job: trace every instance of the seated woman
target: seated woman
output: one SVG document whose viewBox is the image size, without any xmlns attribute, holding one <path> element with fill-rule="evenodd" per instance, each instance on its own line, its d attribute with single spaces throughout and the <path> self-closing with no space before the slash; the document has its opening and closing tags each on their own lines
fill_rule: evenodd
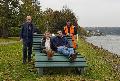
<svg viewBox="0 0 120 81">
<path fill-rule="evenodd" d="M 42 50 L 47 54 L 49 60 L 50 58 L 51 60 L 52 55 L 53 57 L 54 51 L 52 51 L 51 46 L 51 36 L 50 32 L 46 31 L 42 40 L 42 45 L 45 46 L 45 49 Z"/>
<path fill-rule="evenodd" d="M 57 33 L 59 34 L 52 40 L 53 47 L 54 45 L 55 51 L 56 51 L 60 53 L 61 53 L 66 56 L 72 61 L 74 61 L 74 58 L 75 60 L 77 55 L 72 47 L 70 47 L 70 45 L 66 37 L 64 35 L 63 37 L 62 31 L 58 31 Z"/>
</svg>

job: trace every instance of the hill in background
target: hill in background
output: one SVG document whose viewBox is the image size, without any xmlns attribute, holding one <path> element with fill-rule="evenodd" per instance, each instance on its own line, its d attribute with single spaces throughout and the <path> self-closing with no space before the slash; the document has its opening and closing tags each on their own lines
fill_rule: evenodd
<svg viewBox="0 0 120 81">
<path fill-rule="evenodd" d="M 98 31 L 104 34 L 105 35 L 120 35 L 120 27 L 85 27 L 85 30 L 90 31 L 98 32 Z"/>
</svg>

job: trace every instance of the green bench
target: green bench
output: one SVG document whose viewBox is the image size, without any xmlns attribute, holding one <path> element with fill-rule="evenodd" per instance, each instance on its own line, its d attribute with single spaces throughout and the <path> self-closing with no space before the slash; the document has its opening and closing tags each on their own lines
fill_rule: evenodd
<svg viewBox="0 0 120 81">
<path fill-rule="evenodd" d="M 46 54 L 41 52 L 44 47 L 43 45 L 42 47 L 41 40 L 43 38 L 43 34 L 37 34 L 33 36 L 33 50 L 35 54 L 35 67 L 37 68 L 38 72 L 38 74 L 42 75 L 43 74 L 43 70 L 44 68 L 55 67 L 53 68 L 57 67 L 55 68 L 59 67 L 57 68 L 62 67 L 66 67 L 67 68 L 68 67 L 77 68 L 77 69 L 80 73 L 84 72 L 84 68 L 87 67 L 86 61 L 83 56 L 82 57 L 79 53 L 77 56 L 77 57 L 74 62 L 70 63 L 69 59 L 61 54 L 57 53 L 56 52 L 52 58 L 52 60 L 48 60 L 47 55 Z M 70 43 L 71 40 L 72 42 L 71 37 L 67 37 Z"/>
</svg>

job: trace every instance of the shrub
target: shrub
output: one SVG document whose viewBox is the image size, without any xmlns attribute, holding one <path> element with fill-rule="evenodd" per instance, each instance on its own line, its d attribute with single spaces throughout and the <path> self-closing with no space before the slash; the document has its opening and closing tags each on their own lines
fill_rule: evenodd
<svg viewBox="0 0 120 81">
<path fill-rule="evenodd" d="M 20 33 L 20 29 L 22 28 L 16 27 L 11 27 L 9 30 L 9 36 L 12 37 L 18 37 Z"/>
</svg>

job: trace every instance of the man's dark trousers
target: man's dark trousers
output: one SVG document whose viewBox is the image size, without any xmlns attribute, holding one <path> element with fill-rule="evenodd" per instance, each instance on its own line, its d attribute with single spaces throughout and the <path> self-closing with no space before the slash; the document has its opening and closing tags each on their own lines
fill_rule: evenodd
<svg viewBox="0 0 120 81">
<path fill-rule="evenodd" d="M 31 60 L 32 48 L 32 42 L 29 42 L 23 41 L 23 64 L 24 62 L 25 64 L 28 57 L 28 62 L 32 61 Z"/>
</svg>

